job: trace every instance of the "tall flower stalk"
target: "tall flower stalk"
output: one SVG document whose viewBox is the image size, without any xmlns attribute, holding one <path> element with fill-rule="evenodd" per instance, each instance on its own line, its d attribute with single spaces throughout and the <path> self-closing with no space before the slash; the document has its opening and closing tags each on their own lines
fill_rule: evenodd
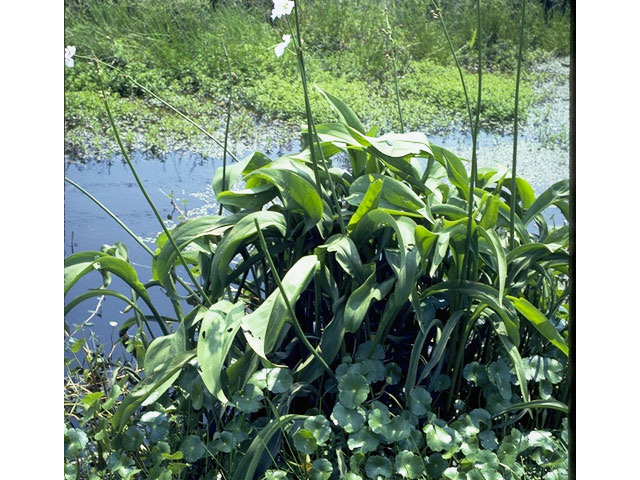
<svg viewBox="0 0 640 480">
<path fill-rule="evenodd" d="M 314 122 L 309 99 L 308 86 L 308 76 L 305 66 L 299 22 L 298 2 L 283 0 L 274 0 L 274 8 L 271 15 L 272 19 L 276 18 L 285 17 L 292 36 L 287 35 L 283 36 L 283 42 L 275 46 L 275 52 L 277 56 L 282 55 L 292 39 L 294 43 L 299 70 L 302 82 L 307 122 L 307 128 L 309 139 L 309 145 L 316 185 L 319 194 L 322 198 L 322 186 L 318 164 L 321 164 L 328 181 L 331 194 L 335 207 L 341 231 L 344 234 L 346 230 L 341 212 L 342 208 L 336 192 L 335 185 L 329 172 L 326 160 L 317 133 Z M 294 25 L 293 28 L 288 16 L 293 11 Z M 317 147 L 321 160 L 319 163 L 316 151 L 314 147 L 314 142 L 317 143 Z"/>
<path fill-rule="evenodd" d="M 514 118 L 513 151 L 512 166 L 511 189 L 510 218 L 510 247 L 512 250 L 515 246 L 515 212 L 517 192 L 516 174 L 517 172 L 517 152 L 518 130 L 519 91 L 522 59 L 522 53 L 524 41 L 524 33 L 525 11 L 526 0 L 522 0 L 519 47 L 516 78 L 515 99 Z"/>
</svg>

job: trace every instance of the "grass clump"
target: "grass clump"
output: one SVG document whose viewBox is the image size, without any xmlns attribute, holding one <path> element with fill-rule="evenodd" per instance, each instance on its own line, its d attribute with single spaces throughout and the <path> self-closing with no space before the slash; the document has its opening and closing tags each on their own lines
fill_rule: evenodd
<svg viewBox="0 0 640 480">
<path fill-rule="evenodd" d="M 154 108 L 148 96 L 121 73 L 125 73 L 163 97 L 189 96 L 197 105 L 189 105 L 185 111 L 188 115 L 219 120 L 223 116 L 227 83 L 233 83 L 235 104 L 232 112 L 246 124 L 242 132 L 232 131 L 233 137 L 260 132 L 254 125 L 262 120 L 283 119 L 293 135 L 304 116 L 299 83 L 287 81 L 295 75 L 295 60 L 278 61 L 273 54 L 273 46 L 280 41 L 280 33 L 268 24 L 269 2 L 210 1 L 106 1 L 84 0 L 65 3 L 65 35 L 67 43 L 80 46 L 79 55 L 93 53 L 119 70 L 104 70 L 104 80 L 107 91 L 121 99 L 143 99 L 145 104 L 135 103 L 141 122 L 167 124 L 165 111 Z M 406 123 L 412 129 L 428 127 L 430 131 L 441 130 L 464 120 L 464 107 L 456 72 L 432 9 L 417 1 L 389 2 L 370 0 L 355 3 L 335 0 L 307 3 L 300 19 L 305 26 L 304 42 L 307 47 L 307 65 L 313 81 L 329 92 L 346 92 L 354 109 L 366 119 L 378 124 L 383 131 L 398 130 L 400 120 L 387 114 L 394 109 L 393 75 L 388 46 L 381 29 L 385 26 L 385 7 L 388 3 L 389 21 L 392 26 L 400 95 L 407 108 Z M 484 45 L 489 71 L 484 73 L 487 92 L 482 111 L 488 128 L 497 129 L 513 120 L 511 111 L 516 32 L 511 18 L 518 14 L 509 2 L 497 0 L 487 4 Z M 106 137 L 104 116 L 97 118 L 93 106 L 99 102 L 97 81 L 90 65 L 79 60 L 75 68 L 67 72 L 64 89 L 71 98 L 66 109 L 68 151 L 81 151 L 88 136 Z M 568 17 L 557 8 L 545 20 L 542 7 L 535 3 L 530 10 L 526 62 L 534 62 L 554 53 L 565 54 L 568 49 Z M 443 5 L 442 12 L 452 19 L 452 39 L 466 72 L 472 76 L 476 66 L 471 54 L 474 44 L 474 16 L 471 1 Z M 530 80 L 525 76 L 522 85 L 522 119 L 533 100 Z M 323 102 L 317 97 L 312 100 L 319 119 L 328 120 L 330 114 Z M 229 77 L 221 43 L 223 37 L 232 63 L 232 73 Z M 183 134 L 178 130 L 175 134 L 180 140 Z M 86 101 L 78 101 L 80 93 Z"/>
</svg>

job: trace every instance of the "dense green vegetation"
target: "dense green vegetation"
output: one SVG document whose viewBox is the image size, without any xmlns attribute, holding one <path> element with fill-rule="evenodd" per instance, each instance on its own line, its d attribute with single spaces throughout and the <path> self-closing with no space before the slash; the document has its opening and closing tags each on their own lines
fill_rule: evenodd
<svg viewBox="0 0 640 480">
<path fill-rule="evenodd" d="M 129 141 L 133 141 L 133 132 L 144 132 L 143 142 L 161 149 L 167 137 L 190 138 L 195 131 L 169 113 L 126 77 L 126 73 L 214 131 L 221 126 L 230 81 L 233 86 L 232 134 L 241 137 L 256 135 L 256 126 L 280 118 L 293 134 L 304 117 L 302 90 L 296 78 L 295 55 L 289 54 L 279 59 L 273 55 L 273 47 L 287 31 L 284 25 L 274 28 L 269 19 L 270 1 L 240 1 L 81 0 L 65 2 L 65 41 L 78 47 L 78 57 L 94 54 L 119 70 L 104 69 L 105 80 L 117 118 L 132 128 Z M 366 0 L 362 1 L 323 0 L 306 2 L 300 21 L 305 26 L 304 41 L 308 45 L 307 68 L 313 82 L 329 92 L 349 99 L 351 107 L 367 121 L 379 125 L 383 132 L 400 129 L 394 102 L 393 72 L 389 54 L 392 48 L 397 60 L 400 93 L 406 105 L 406 126 L 411 129 L 428 127 L 431 132 L 457 125 L 464 119 L 464 98 L 459 79 L 431 2 Z M 485 127 L 498 128 L 512 118 L 517 31 L 517 10 L 509 0 L 491 0 L 485 7 L 485 66 L 483 120 Z M 66 74 L 67 147 L 81 154 L 89 145 L 100 146 L 110 137 L 104 127 L 107 123 L 99 98 L 95 69 L 89 61 L 80 59 Z M 545 17 L 542 5 L 533 1 L 529 7 L 525 62 L 529 65 L 550 55 L 568 53 L 568 17 L 558 7 Z M 442 11 L 448 20 L 453 43 L 468 78 L 468 85 L 473 85 L 478 62 L 472 54 L 476 36 L 472 0 L 442 3 Z M 524 75 L 521 91 L 521 119 L 534 100 L 530 76 Z M 318 121 L 335 118 L 316 94 L 311 97 Z M 386 32 L 385 5 L 388 9 L 391 37 Z M 232 72 L 229 76 L 223 48 L 227 49 Z M 259 133 L 268 142 L 275 133 L 267 130 Z"/>
<path fill-rule="evenodd" d="M 305 74 L 305 46 L 299 42 L 301 22 L 293 2 L 277 1 L 284 10 L 275 26 L 292 19 L 292 45 L 302 81 L 306 128 L 301 128 L 302 150 L 273 160 L 257 151 L 241 159 L 233 157 L 216 171 L 212 183 L 221 214 L 189 219 L 169 229 L 147 193 L 121 139 L 107 95 L 103 95 L 104 109 L 125 161 L 161 228 L 153 249 L 89 194 L 149 255 L 150 271 L 130 261 L 127 247 L 120 242 L 65 258 L 64 286 L 67 314 L 89 299 L 122 301 L 127 320 L 117 323 L 120 353 L 105 349 L 83 325 L 65 325 L 65 479 L 270 480 L 276 479 L 349 480 L 449 479 L 454 480 L 556 480 L 568 478 L 569 327 L 569 227 L 550 225 L 544 212 L 552 207 L 568 218 L 569 182 L 564 179 L 537 196 L 528 182 L 517 176 L 517 134 L 511 171 L 477 168 L 476 143 L 482 110 L 482 48 L 486 31 L 478 29 L 478 95 L 466 100 L 473 144 L 470 164 L 416 132 L 379 134 L 383 129 L 364 121 L 341 98 L 318 89 L 336 121 L 317 121 Z M 73 286 L 93 276 L 96 287 L 79 293 Z M 169 309 L 161 309 L 151 292 L 160 290 Z M 337 157 L 348 163 L 348 168 L 334 168 Z M 476 25 L 483 24 L 479 0 Z"/>
</svg>

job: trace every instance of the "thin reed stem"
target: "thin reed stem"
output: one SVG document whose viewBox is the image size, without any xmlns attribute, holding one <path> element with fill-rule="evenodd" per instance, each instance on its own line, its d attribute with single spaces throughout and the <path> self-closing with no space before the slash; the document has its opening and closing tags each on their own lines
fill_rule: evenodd
<svg viewBox="0 0 640 480">
<path fill-rule="evenodd" d="M 514 119 L 513 150 L 512 167 L 511 190 L 510 219 L 510 248 L 513 250 L 515 246 L 515 213 L 517 190 L 516 174 L 517 172 L 517 153 L 518 131 L 519 92 L 521 72 L 522 55 L 524 40 L 524 34 L 525 12 L 526 0 L 521 0 L 522 6 L 521 14 L 520 33 L 516 80 L 515 96 Z"/>
<path fill-rule="evenodd" d="M 138 82 L 130 76 L 118 68 L 100 60 L 94 57 L 81 57 L 84 58 L 91 58 L 95 62 L 117 71 L 123 75 L 135 85 L 154 98 L 159 101 L 164 105 L 200 131 L 220 147 L 224 149 L 224 144 L 214 137 L 210 132 L 187 116 L 165 100 L 149 89 Z M 231 152 L 228 153 L 234 161 L 239 162 L 238 157 Z"/>
<path fill-rule="evenodd" d="M 86 196 L 95 203 L 123 228 L 143 249 L 153 257 L 155 257 L 155 253 L 146 245 L 142 239 L 138 236 L 112 212 L 109 209 L 86 190 L 73 181 L 67 177 L 64 177 L 65 181 L 69 183 L 75 187 Z"/>
<path fill-rule="evenodd" d="M 399 116 L 400 125 L 401 129 L 401 133 L 404 133 L 404 126 L 398 83 L 397 69 L 395 51 L 393 44 L 392 29 L 389 20 L 389 8 L 388 1 L 385 0 L 385 14 L 386 26 L 387 30 L 386 32 L 389 43 L 389 47 L 390 51 L 393 69 L 394 81 L 395 88 L 396 100 Z"/>
<path fill-rule="evenodd" d="M 337 210 L 337 214 L 342 235 L 346 233 L 346 229 L 342 215 L 342 209 L 336 193 L 334 182 L 328 170 L 327 164 L 317 132 L 313 118 L 309 100 L 309 96 L 307 82 L 307 75 L 304 60 L 300 30 L 298 12 L 298 2 L 294 2 L 294 12 L 296 35 L 296 53 L 302 81 L 309 138 L 309 144 L 318 192 L 322 199 L 322 185 L 320 181 L 316 154 L 313 146 L 315 137 L 322 161 L 322 165 L 328 180 L 333 201 Z"/>
<path fill-rule="evenodd" d="M 198 290 L 207 307 L 212 304 L 209 298 L 195 278 L 175 241 L 172 236 L 161 217 L 158 211 L 143 185 L 141 180 L 121 140 L 120 136 L 107 100 L 102 79 L 102 73 L 96 60 L 95 64 L 97 68 L 99 82 L 103 100 L 109 121 L 120 149 L 127 164 L 131 170 L 138 186 L 161 226 L 168 239 L 176 251 L 177 255 L 194 285 Z"/>
<path fill-rule="evenodd" d="M 462 271 L 462 279 L 469 278 L 471 267 L 470 261 L 471 247 L 471 234 L 473 219 L 474 195 L 477 172 L 477 136 L 479 129 L 480 116 L 482 96 L 482 44 L 483 40 L 482 31 L 482 21 L 480 5 L 480 0 L 476 0 L 477 16 L 477 33 L 476 42 L 478 46 L 478 77 L 477 96 L 474 127 L 472 129 L 472 159 L 470 180 L 467 231 L 465 246 L 465 254 Z"/>
<path fill-rule="evenodd" d="M 230 124 L 232 101 L 232 88 L 233 90 L 232 82 L 230 61 L 224 40 L 221 39 L 221 41 L 224 52 L 227 65 L 228 81 L 228 96 L 225 131 L 224 142 L 223 166 L 222 183 L 222 191 L 225 191 L 226 187 L 226 173 L 227 151 L 228 139 Z M 221 216 L 223 209 L 222 204 L 219 205 L 219 213 Z"/>
</svg>

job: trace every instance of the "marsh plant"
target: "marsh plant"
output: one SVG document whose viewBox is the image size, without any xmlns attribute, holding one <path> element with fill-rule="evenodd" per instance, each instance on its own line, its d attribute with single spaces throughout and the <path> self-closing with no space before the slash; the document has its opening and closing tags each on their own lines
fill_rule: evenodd
<svg viewBox="0 0 640 480">
<path fill-rule="evenodd" d="M 475 147 L 481 98 L 468 108 L 474 142 L 471 164 L 428 140 L 423 132 L 377 134 L 377 127 L 365 126 L 344 100 L 315 87 L 335 113 L 336 122 L 314 123 L 309 101 L 310 81 L 305 67 L 298 1 L 275 1 L 272 16 L 284 36 L 274 54 L 296 56 L 306 102 L 307 126 L 301 133 L 302 150 L 273 160 L 257 151 L 214 172 L 212 185 L 223 214 L 190 219 L 169 230 L 149 200 L 162 228 L 153 250 L 96 199 L 150 255 L 152 277 L 140 278 L 122 243 L 72 255 L 65 260 L 65 293 L 83 276 L 101 274 L 101 285 L 67 302 L 66 313 L 90 298 L 116 297 L 130 316 L 118 329 L 123 355 L 117 359 L 67 324 L 68 373 L 65 379 L 65 478 L 234 479 L 558 479 L 567 477 L 568 329 L 568 227 L 550 227 L 543 212 L 552 206 L 568 218 L 568 180 L 557 183 L 537 197 L 530 185 L 511 170 L 477 169 Z M 173 306 L 173 313 L 160 312 L 151 300 L 150 289 L 161 289 Z M 114 275 L 130 287 L 130 296 L 109 287 Z M 143 186 L 124 148 L 123 154 L 147 199 Z M 120 137 L 105 97 L 105 105 L 118 142 Z"/>
</svg>

